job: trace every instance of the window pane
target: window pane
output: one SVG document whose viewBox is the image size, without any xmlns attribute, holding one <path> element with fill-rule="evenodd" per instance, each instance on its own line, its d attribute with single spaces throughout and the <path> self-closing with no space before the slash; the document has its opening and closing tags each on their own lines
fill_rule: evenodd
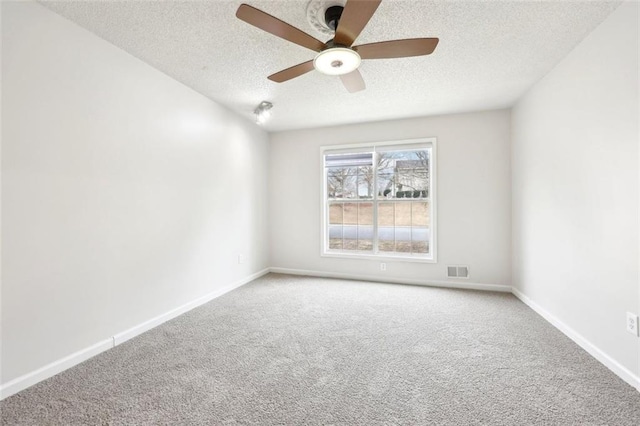
<svg viewBox="0 0 640 426">
<path fill-rule="evenodd" d="M 402 240 L 400 241 L 396 241 L 396 245 L 395 250 L 396 252 L 405 253 L 411 253 L 411 241 Z"/>
<path fill-rule="evenodd" d="M 378 244 L 378 248 L 379 252 L 394 252 L 395 250 L 395 243 L 394 239 L 388 240 L 379 239 Z"/>
<path fill-rule="evenodd" d="M 353 199 L 358 198 L 363 199 L 373 198 L 374 188 L 374 176 L 373 167 L 368 166 L 364 167 L 331 167 L 327 169 L 327 197 L 330 199 Z"/>
<path fill-rule="evenodd" d="M 358 226 L 358 250 L 363 251 L 373 251 L 373 226 Z"/>
<path fill-rule="evenodd" d="M 358 250 L 358 239 L 357 224 L 352 225 L 347 225 L 343 226 L 343 250 Z"/>
<path fill-rule="evenodd" d="M 410 202 L 395 202 L 395 227 L 407 227 L 411 226 L 412 222 L 412 207 Z"/>
<path fill-rule="evenodd" d="M 412 227 L 411 231 L 412 245 L 412 252 L 417 253 L 428 253 L 429 229 L 426 227 Z"/>
<path fill-rule="evenodd" d="M 332 250 L 341 250 L 343 246 L 343 213 L 344 203 L 329 203 L 329 249 Z"/>
<path fill-rule="evenodd" d="M 359 203 L 358 214 L 358 225 L 373 225 L 373 203 Z"/>
<path fill-rule="evenodd" d="M 343 250 L 357 250 L 357 245 L 358 235 L 357 231 L 358 219 L 358 203 L 344 203 L 343 206 Z"/>
<path fill-rule="evenodd" d="M 373 192 L 374 180 L 373 167 L 359 167 L 358 170 L 358 198 L 365 198 L 365 199 L 373 197 Z"/>
<path fill-rule="evenodd" d="M 427 202 L 418 202 L 399 201 L 395 202 L 383 202 L 378 205 L 378 250 L 381 252 L 391 252 L 425 254 L 429 253 L 428 241 L 430 237 L 429 230 L 429 207 Z"/>
<path fill-rule="evenodd" d="M 365 251 L 369 251 L 373 250 L 373 203 L 359 203 L 358 216 L 358 250 Z"/>
<path fill-rule="evenodd" d="M 377 176 L 378 178 L 377 182 L 378 188 L 378 196 L 382 198 L 390 198 L 394 197 L 395 193 L 394 178 L 394 172 L 391 161 L 385 157 L 381 155 L 378 162 Z"/>
<path fill-rule="evenodd" d="M 393 227 L 395 222 L 394 215 L 395 203 L 391 202 L 387 202 L 383 203 L 379 203 L 378 208 L 378 223 L 379 227 Z"/>
<path fill-rule="evenodd" d="M 412 205 L 412 226 L 429 226 L 429 219 L 428 202 L 413 202 Z"/>
<path fill-rule="evenodd" d="M 425 254 L 429 253 L 429 244 L 430 234 L 429 223 L 430 219 L 429 214 L 429 206 L 427 202 L 412 202 L 412 252 L 418 254 Z"/>
<path fill-rule="evenodd" d="M 328 198 L 355 198 L 357 190 L 357 168 L 329 168 L 327 171 L 327 194 Z"/>
<path fill-rule="evenodd" d="M 329 248 L 332 250 L 341 250 L 343 247 L 343 229 L 342 225 L 329 225 Z"/>
<path fill-rule="evenodd" d="M 330 203 L 329 208 L 329 224 L 343 224 L 343 209 L 344 203 Z"/>
<path fill-rule="evenodd" d="M 429 149 L 419 149 L 421 150 L 401 151 L 391 151 L 379 153 L 377 165 L 378 169 L 378 193 L 382 196 L 388 198 L 423 198 L 428 197 L 429 179 Z"/>
<path fill-rule="evenodd" d="M 381 252 L 391 252 L 395 251 L 394 219 L 395 213 L 395 203 L 390 202 L 378 203 L 378 250 Z"/>
<path fill-rule="evenodd" d="M 358 203 L 343 203 L 343 223 L 346 225 L 357 225 L 358 217 Z"/>
</svg>

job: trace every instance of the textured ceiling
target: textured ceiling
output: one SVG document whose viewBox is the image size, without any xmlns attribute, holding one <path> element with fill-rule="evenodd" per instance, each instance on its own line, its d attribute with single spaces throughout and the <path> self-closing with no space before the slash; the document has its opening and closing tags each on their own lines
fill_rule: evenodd
<svg viewBox="0 0 640 426">
<path fill-rule="evenodd" d="M 313 58 L 314 52 L 275 37 L 237 19 L 234 13 L 242 1 L 210 0 L 206 1 L 40 1 L 46 6 L 197 91 L 251 119 L 253 110 L 263 99 L 274 103 L 272 119 L 264 126 L 270 131 L 509 107 L 619 5 L 620 1 L 450 1 L 384 0 L 355 44 L 416 37 L 437 37 L 441 40 L 434 54 L 425 57 L 364 61 L 360 68 L 367 85 L 366 91 L 350 94 L 344 89 L 338 77 L 326 76 L 314 71 L 280 85 L 267 80 L 268 75 Z M 308 1 L 244 0 L 249 4 L 281 19 L 324 41 L 331 38 L 319 32 L 306 18 Z M 327 0 L 323 4 L 337 4 L 344 0 Z"/>
</svg>

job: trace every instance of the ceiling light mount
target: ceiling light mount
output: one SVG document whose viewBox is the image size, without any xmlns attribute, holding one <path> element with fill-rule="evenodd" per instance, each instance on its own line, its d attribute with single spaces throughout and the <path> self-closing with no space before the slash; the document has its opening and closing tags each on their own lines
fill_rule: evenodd
<svg viewBox="0 0 640 426">
<path fill-rule="evenodd" d="M 270 111 L 273 106 L 271 102 L 266 101 L 262 101 L 256 108 L 253 113 L 256 115 L 256 120 L 257 124 L 264 124 L 268 119 L 271 115 L 271 111 Z"/>
<path fill-rule="evenodd" d="M 335 31 L 335 27 L 331 27 L 327 22 L 327 11 L 335 7 L 343 8 L 347 0 L 310 0 L 306 10 L 307 20 L 314 30 L 326 36 L 333 37 Z M 331 14 L 335 14 L 335 12 L 331 12 Z"/>
</svg>

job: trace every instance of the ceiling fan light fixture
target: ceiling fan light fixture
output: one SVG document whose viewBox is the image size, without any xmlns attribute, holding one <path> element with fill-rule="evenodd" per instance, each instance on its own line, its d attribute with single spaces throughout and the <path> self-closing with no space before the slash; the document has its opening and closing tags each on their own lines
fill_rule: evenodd
<svg viewBox="0 0 640 426">
<path fill-rule="evenodd" d="M 361 63 L 361 59 L 359 54 L 353 50 L 345 47 L 333 47 L 320 52 L 316 56 L 313 62 L 314 68 L 322 74 L 331 75 L 342 75 L 347 74 L 357 69 Z"/>
</svg>

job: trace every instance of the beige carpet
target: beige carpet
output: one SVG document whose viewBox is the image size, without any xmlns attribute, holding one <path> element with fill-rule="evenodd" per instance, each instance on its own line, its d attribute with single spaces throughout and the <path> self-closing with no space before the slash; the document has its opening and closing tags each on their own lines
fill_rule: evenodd
<svg viewBox="0 0 640 426">
<path fill-rule="evenodd" d="M 640 425 L 640 395 L 513 296 L 506 294 L 286 276 L 272 273 L 0 403 L 2 425 L 139 425 L 298 424 L 411 425 Z"/>
</svg>

